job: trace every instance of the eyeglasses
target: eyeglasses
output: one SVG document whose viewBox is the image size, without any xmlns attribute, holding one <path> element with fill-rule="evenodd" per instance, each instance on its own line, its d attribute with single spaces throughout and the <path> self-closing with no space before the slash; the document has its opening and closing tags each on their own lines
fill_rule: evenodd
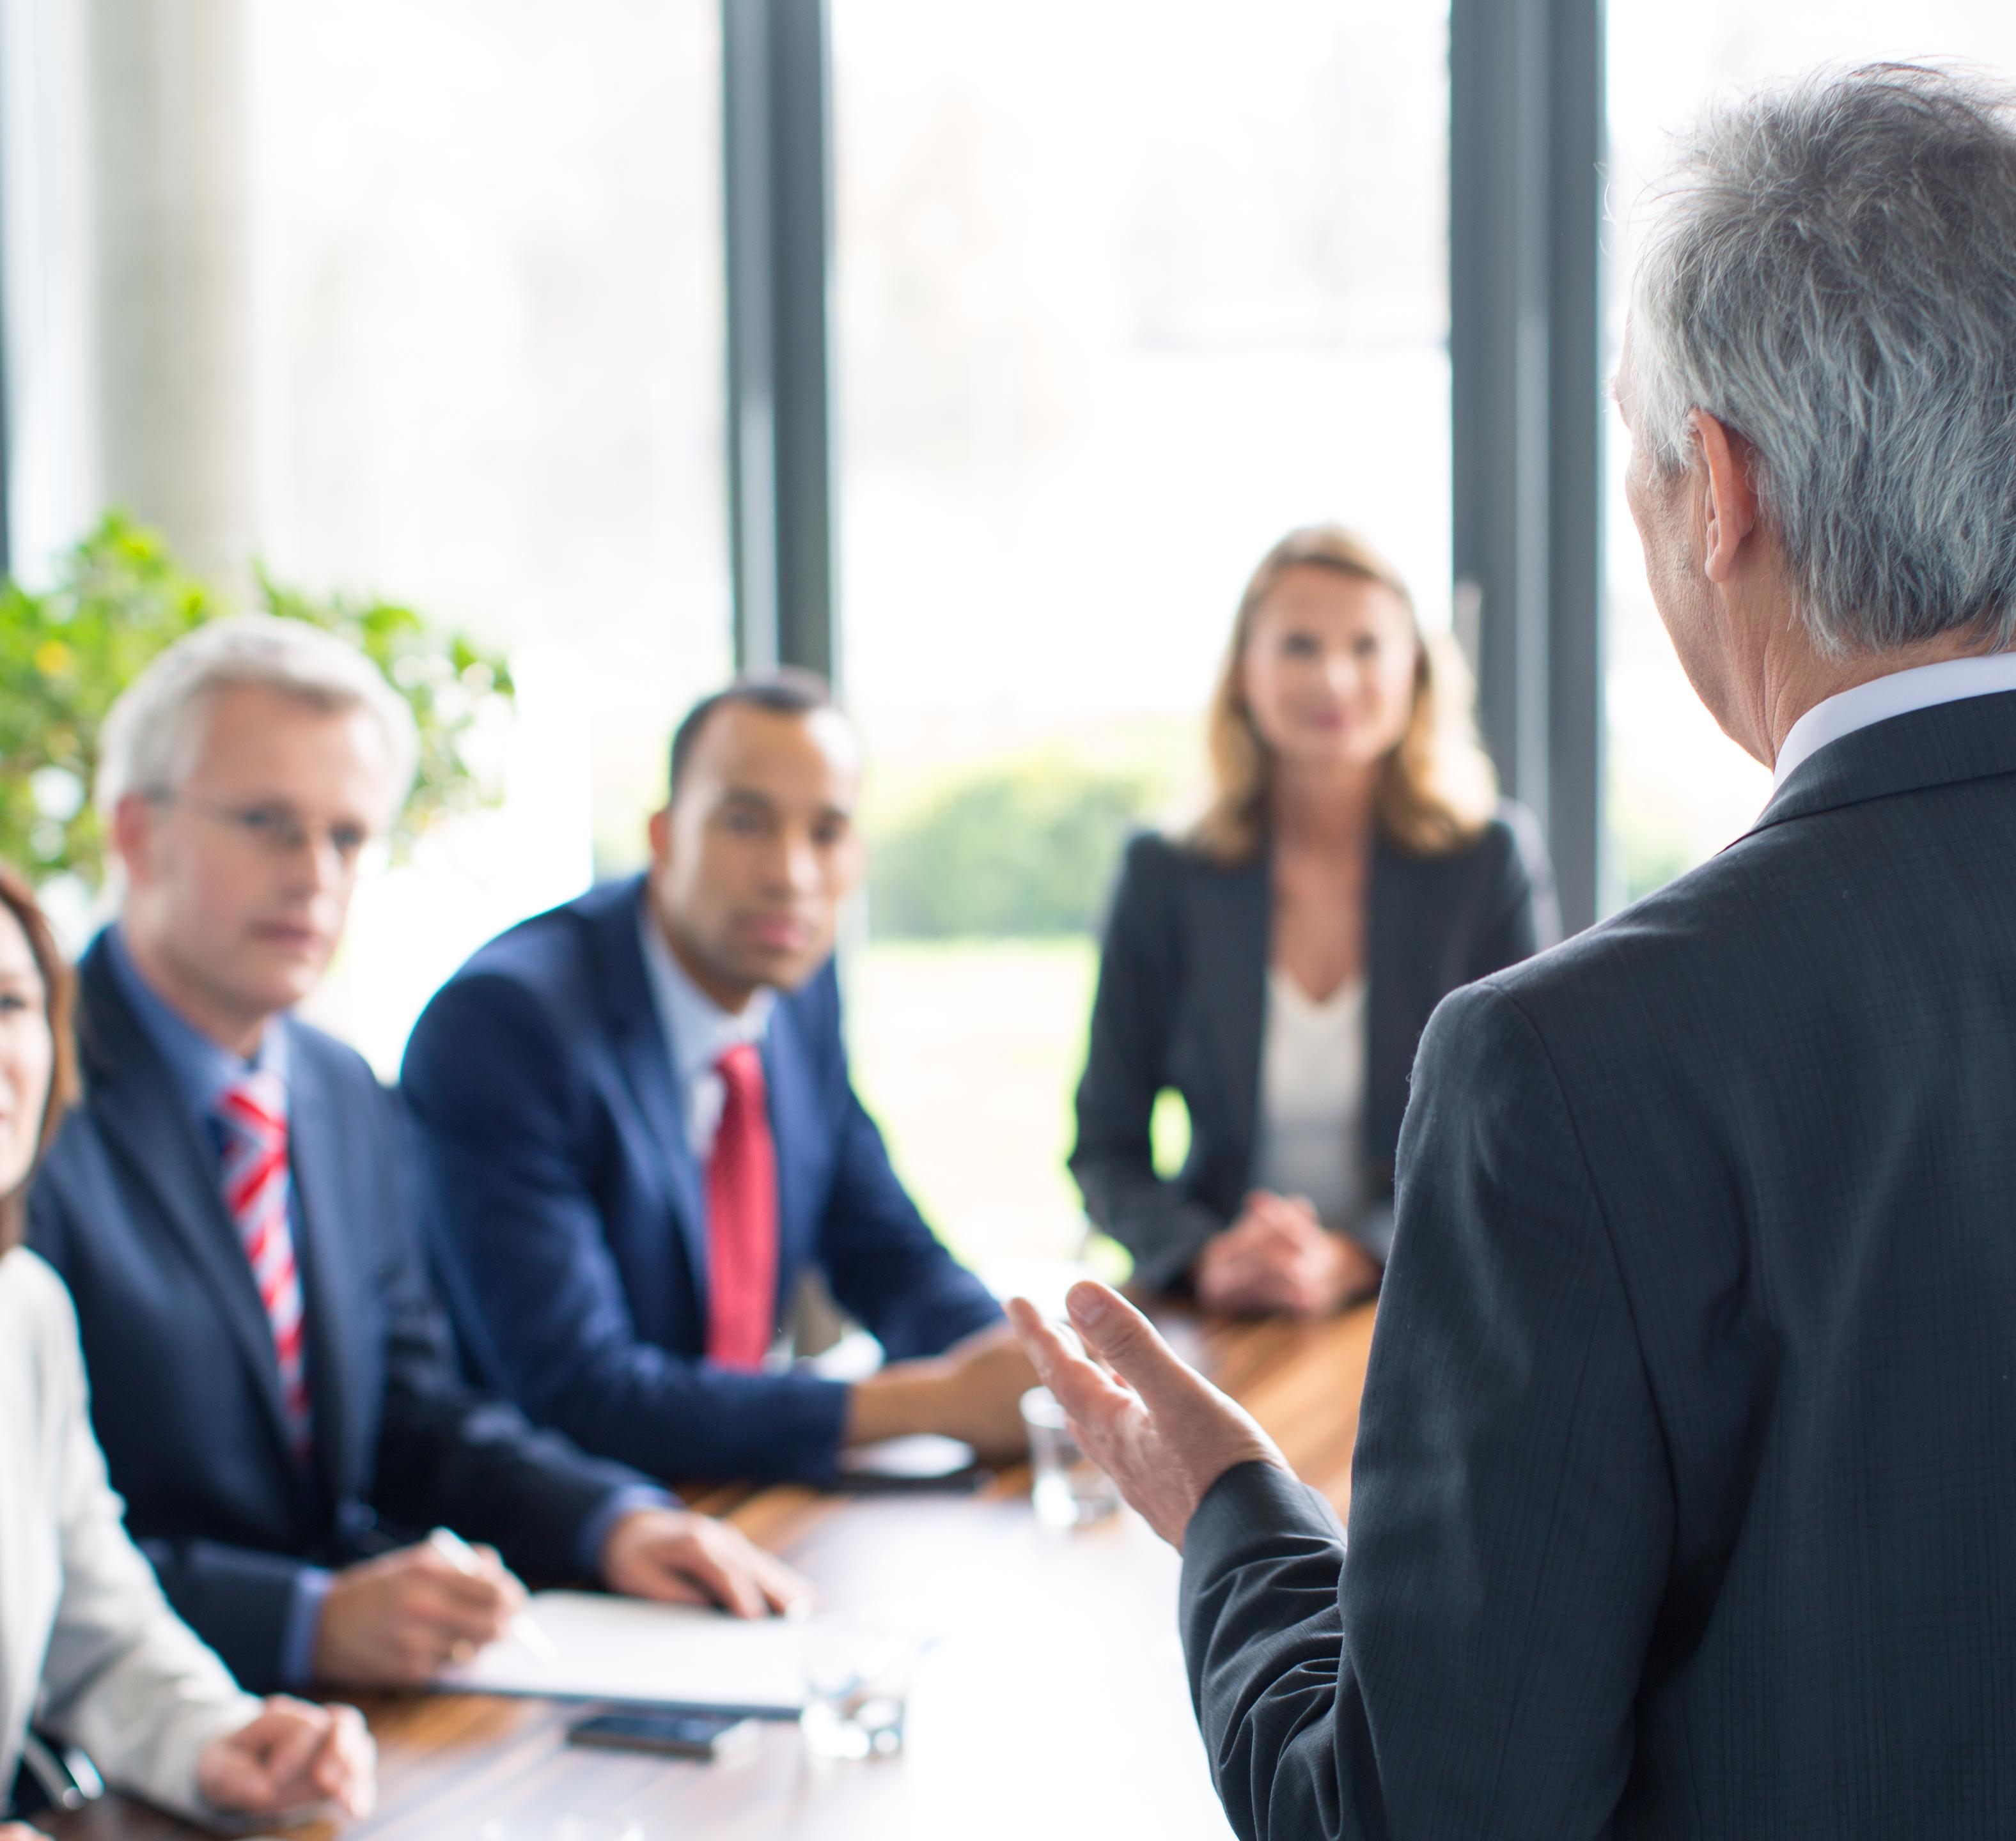
<svg viewBox="0 0 2016 1841">
<path fill-rule="evenodd" d="M 373 835 L 367 827 L 344 822 L 312 826 L 290 807 L 277 804 L 238 807 L 193 798 L 162 789 L 148 796 L 156 804 L 182 804 L 238 834 L 261 854 L 278 860 L 293 857 L 312 843 L 319 847 L 324 840 L 340 865 L 345 872 L 355 870 Z"/>
</svg>

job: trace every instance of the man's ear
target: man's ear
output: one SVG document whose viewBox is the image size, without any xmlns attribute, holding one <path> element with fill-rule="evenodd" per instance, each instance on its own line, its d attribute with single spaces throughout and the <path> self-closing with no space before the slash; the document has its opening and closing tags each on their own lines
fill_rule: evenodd
<svg viewBox="0 0 2016 1841">
<path fill-rule="evenodd" d="M 662 868 L 669 859 L 671 843 L 671 807 L 668 804 L 653 812 L 647 823 L 647 836 L 654 865 Z"/>
<path fill-rule="evenodd" d="M 1705 474 L 1704 572 L 1711 581 L 1726 584 L 1733 576 L 1740 550 L 1757 527 L 1759 500 L 1751 480 L 1751 451 L 1748 442 L 1705 411 L 1695 410 L 1690 419 Z"/>
<path fill-rule="evenodd" d="M 139 792 L 127 792 L 121 796 L 113 807 L 109 840 L 122 866 L 128 885 L 148 879 L 149 851 L 158 813 L 157 804 Z"/>
</svg>

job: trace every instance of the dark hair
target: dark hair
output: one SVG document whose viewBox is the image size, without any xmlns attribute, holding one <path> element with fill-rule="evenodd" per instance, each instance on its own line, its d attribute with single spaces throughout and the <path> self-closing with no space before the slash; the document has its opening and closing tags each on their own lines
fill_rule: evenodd
<svg viewBox="0 0 2016 1841">
<path fill-rule="evenodd" d="M 46 1014 L 53 1045 L 52 1075 L 33 1163 L 20 1185 L 0 1198 L 0 1254 L 18 1244 L 23 1235 L 27 1192 L 75 1093 L 75 1056 L 71 1031 L 72 981 L 69 967 L 27 881 L 6 864 L 0 862 L 0 905 L 13 914 L 25 934 L 45 988 Z"/>
<path fill-rule="evenodd" d="M 743 677 L 694 703 L 674 732 L 670 750 L 669 794 L 675 798 L 686 766 L 708 720 L 723 706 L 743 706 L 784 715 L 803 715 L 835 707 L 829 685 L 815 673 L 789 666 L 767 673 Z"/>
</svg>

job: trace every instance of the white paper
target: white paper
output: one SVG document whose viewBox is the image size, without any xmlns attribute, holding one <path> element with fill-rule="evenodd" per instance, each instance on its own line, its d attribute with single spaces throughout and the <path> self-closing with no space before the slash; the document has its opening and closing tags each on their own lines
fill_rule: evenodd
<svg viewBox="0 0 2016 1841">
<path fill-rule="evenodd" d="M 553 1654 L 542 1657 L 512 1638 L 491 1645 L 466 1664 L 445 1670 L 432 1685 L 437 1690 L 641 1703 L 794 1719 L 804 1704 L 801 1624 L 779 1617 L 748 1621 L 701 1607 L 659 1605 L 617 1597 L 556 1591 L 535 1594 L 528 1613 L 552 1644 Z"/>
</svg>

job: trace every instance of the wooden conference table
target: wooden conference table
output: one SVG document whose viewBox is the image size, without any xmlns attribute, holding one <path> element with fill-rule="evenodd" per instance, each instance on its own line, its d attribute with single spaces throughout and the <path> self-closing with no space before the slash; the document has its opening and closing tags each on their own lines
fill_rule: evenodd
<svg viewBox="0 0 2016 1841">
<path fill-rule="evenodd" d="M 290 1828 L 289 1841 L 563 1841 L 566 1814 L 627 1818 L 650 1841 L 887 1841 L 1071 1832 L 1221 1841 L 1230 1833 L 1216 1804 L 1190 1709 L 1175 1621 L 1178 1560 L 1129 1511 L 1092 1529 L 1060 1535 L 1034 1523 L 1022 1469 L 970 1495 L 830 1496 L 797 1487 L 718 1490 L 695 1499 L 787 1559 L 816 1583 L 825 1609 L 887 1619 L 938 1636 L 913 1681 L 905 1752 L 895 1760 L 847 1764 L 808 1758 L 794 1724 L 762 1724 L 754 1751 L 715 1764 L 568 1747 L 563 1733 L 578 1707 L 474 1696 L 381 1695 L 361 1700 L 380 1746 L 380 1803 L 366 1821 Z M 1157 1314 L 1179 1350 L 1260 1419 L 1304 1477 L 1344 1509 L 1373 1313 L 1369 1304 L 1322 1325 L 1215 1321 L 1172 1309 Z M 64 1841 L 156 1841 L 195 1831 L 114 1796 L 53 1825 Z"/>
</svg>

